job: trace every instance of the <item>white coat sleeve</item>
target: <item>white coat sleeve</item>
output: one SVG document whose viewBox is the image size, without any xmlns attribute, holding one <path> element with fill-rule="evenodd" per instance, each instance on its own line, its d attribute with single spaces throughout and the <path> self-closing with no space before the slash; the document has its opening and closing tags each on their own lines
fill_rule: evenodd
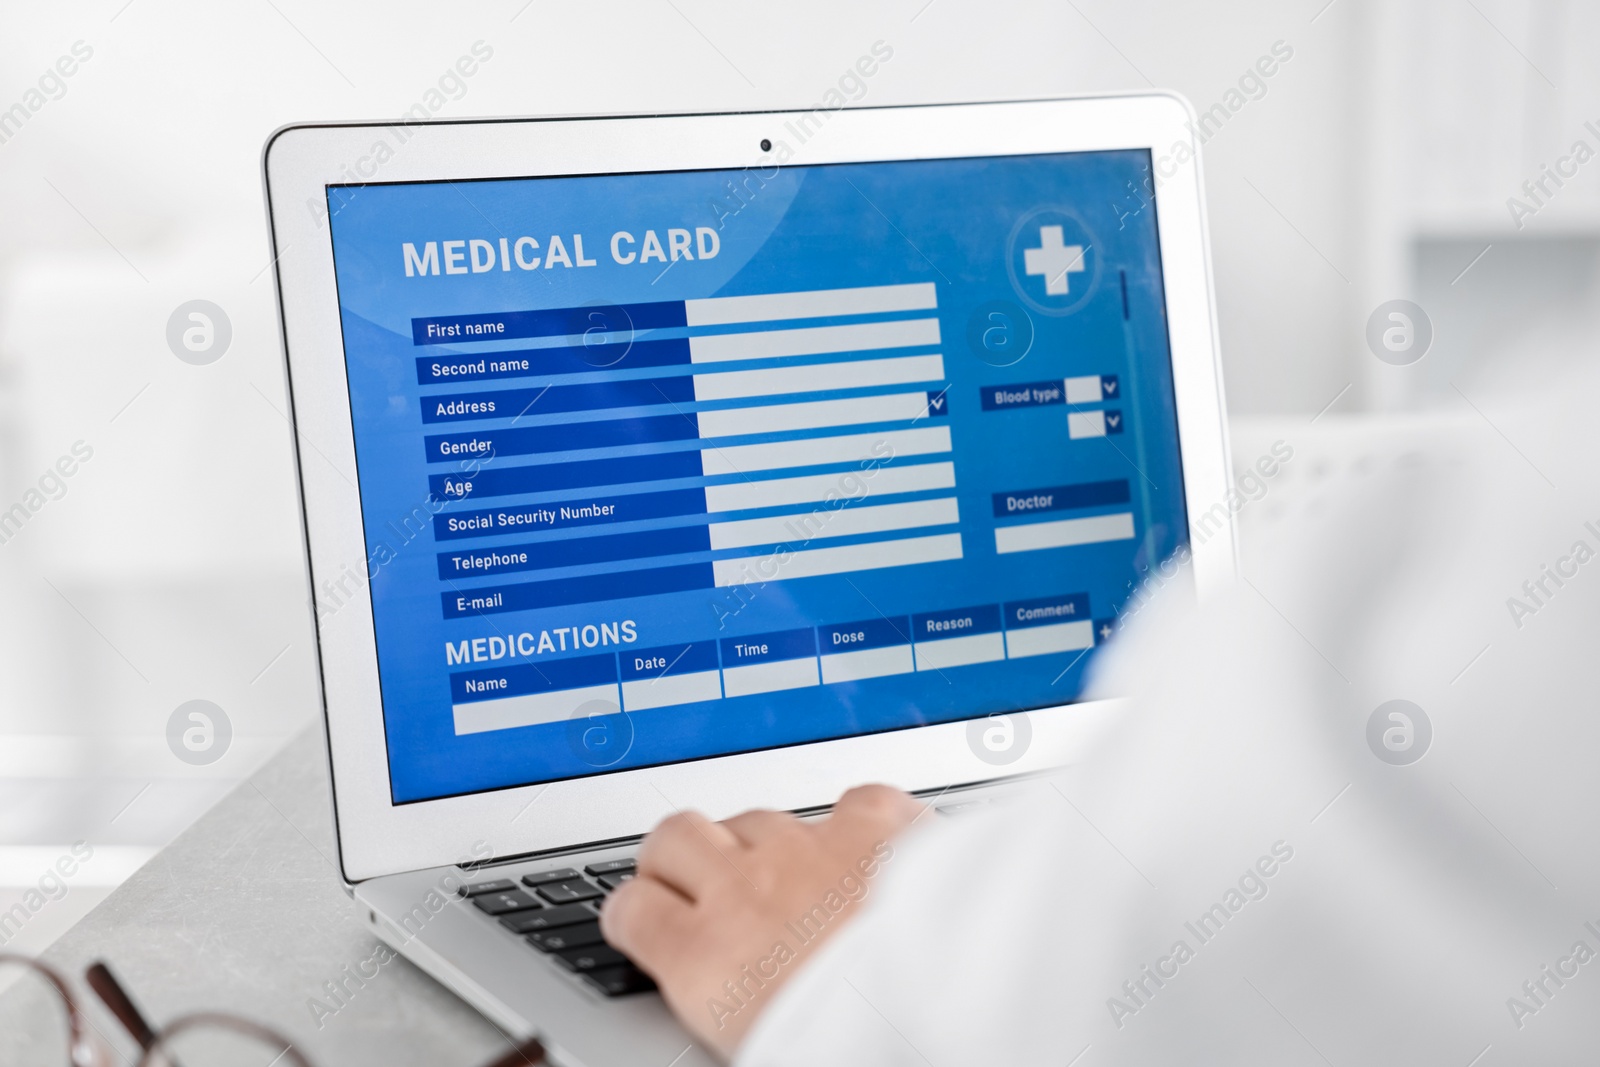
<svg viewBox="0 0 1600 1067">
<path fill-rule="evenodd" d="M 1592 440 L 1569 437 L 1553 490 L 1489 433 L 1433 434 L 1431 450 L 1379 449 L 1374 463 L 1278 522 L 1232 587 L 1198 610 L 1164 595 L 1134 616 L 1098 666 L 1093 687 L 1131 700 L 1108 735 L 1052 778 L 1027 784 L 1019 802 L 953 818 L 929 814 L 895 847 L 857 920 L 813 957 L 765 1008 L 737 1056 L 741 1067 L 832 1064 L 1320 1064 L 1578 1062 L 1600 1032 L 1600 722 L 1593 695 L 1600 692 L 1600 495 Z M 1406 731 L 1379 706 L 1408 700 L 1411 742 L 1427 754 L 1410 764 L 1394 760 Z M 1546 568 L 1565 577 L 1525 591 Z"/>
</svg>

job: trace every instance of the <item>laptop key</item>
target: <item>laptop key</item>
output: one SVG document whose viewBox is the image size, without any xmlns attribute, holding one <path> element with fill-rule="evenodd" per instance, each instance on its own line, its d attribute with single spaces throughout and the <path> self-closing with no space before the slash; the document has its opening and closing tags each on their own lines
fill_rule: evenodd
<svg viewBox="0 0 1600 1067">
<path fill-rule="evenodd" d="M 535 891 L 539 896 L 553 904 L 566 904 L 598 898 L 603 895 L 602 891 L 581 878 L 576 877 L 572 880 L 555 882 L 539 885 Z"/>
<path fill-rule="evenodd" d="M 470 898 L 472 902 L 477 908 L 490 915 L 497 916 L 516 911 L 541 907 L 540 902 L 521 890 L 512 889 L 507 891 L 484 894 Z"/>
<path fill-rule="evenodd" d="M 617 996 L 654 990 L 657 986 L 650 977 L 632 965 L 624 965 L 583 972 L 582 976 L 585 981 L 606 996 Z"/>
<path fill-rule="evenodd" d="M 570 868 L 564 868 L 549 871 L 527 874 L 522 877 L 523 884 L 531 888 L 552 882 L 563 881 L 579 878 L 579 872 Z"/>
<path fill-rule="evenodd" d="M 502 919 L 502 923 L 515 932 L 523 934 L 597 921 L 597 912 L 582 904 L 569 904 L 540 910 Z M 517 920 L 514 925 L 510 918 Z"/>
<path fill-rule="evenodd" d="M 630 962 L 621 953 L 607 945 L 601 944 L 553 952 L 552 957 L 569 970 L 585 972 L 622 965 Z"/>
<path fill-rule="evenodd" d="M 603 943 L 599 923 L 595 921 L 531 933 L 526 939 L 530 945 L 544 952 L 558 951 Z"/>
<path fill-rule="evenodd" d="M 635 877 L 635 872 L 630 870 L 612 874 L 602 875 L 596 879 L 605 890 L 612 890 Z"/>
<path fill-rule="evenodd" d="M 535 909 L 509 913 L 499 917 L 499 921 L 502 926 L 516 934 L 525 934 L 532 930 L 545 928 L 537 917 L 542 916 L 545 912 L 540 909 Z"/>
<path fill-rule="evenodd" d="M 584 869 L 585 873 L 594 876 L 608 875 L 626 871 L 630 872 L 634 870 L 636 866 L 635 858 L 624 858 L 587 865 Z"/>
<path fill-rule="evenodd" d="M 470 898 L 489 893 L 500 893 L 516 889 L 515 883 L 507 879 L 497 880 L 464 885 L 460 891 L 460 896 Z"/>
</svg>

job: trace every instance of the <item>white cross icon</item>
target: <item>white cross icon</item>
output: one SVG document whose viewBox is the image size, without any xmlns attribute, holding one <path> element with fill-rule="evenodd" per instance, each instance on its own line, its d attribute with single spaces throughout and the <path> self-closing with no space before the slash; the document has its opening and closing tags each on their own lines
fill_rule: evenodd
<svg viewBox="0 0 1600 1067">
<path fill-rule="evenodd" d="M 1041 247 L 1025 249 L 1025 272 L 1029 275 L 1044 275 L 1046 282 L 1046 294 L 1051 295 L 1067 295 L 1069 291 L 1069 274 L 1086 270 L 1084 263 L 1085 249 L 1080 245 L 1064 245 L 1062 226 L 1041 226 L 1040 231 Z"/>
</svg>

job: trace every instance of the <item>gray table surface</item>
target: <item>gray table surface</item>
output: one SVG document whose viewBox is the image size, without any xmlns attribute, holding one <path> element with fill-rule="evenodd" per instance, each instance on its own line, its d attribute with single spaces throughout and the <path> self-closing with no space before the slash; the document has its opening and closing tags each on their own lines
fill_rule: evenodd
<svg viewBox="0 0 1600 1067">
<path fill-rule="evenodd" d="M 311 998 L 333 1004 L 322 986 L 372 955 L 378 943 L 357 918 L 356 907 L 341 887 L 336 867 L 328 776 L 321 728 L 308 729 L 144 866 L 50 948 L 43 957 L 72 981 L 95 1026 L 127 1064 L 136 1048 L 82 982 L 86 965 L 105 959 L 156 1025 L 187 1012 L 212 1008 L 243 1014 L 280 1030 L 310 1057 L 315 1067 L 368 1064 L 477 1067 L 508 1047 L 500 1033 L 476 1011 L 402 958 L 393 960 L 331 1016 L 315 1017 Z M 0 1064 L 45 1064 L 46 1034 L 55 1021 L 21 1002 L 27 999 L 20 987 L 0 999 Z"/>
</svg>

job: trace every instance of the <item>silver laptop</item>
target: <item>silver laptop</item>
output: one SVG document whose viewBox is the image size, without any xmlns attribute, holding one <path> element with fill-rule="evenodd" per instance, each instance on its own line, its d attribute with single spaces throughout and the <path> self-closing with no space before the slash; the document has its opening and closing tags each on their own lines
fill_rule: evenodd
<svg viewBox="0 0 1600 1067">
<path fill-rule="evenodd" d="M 1059 766 L 1115 708 L 1082 698 L 1087 670 L 1152 567 L 1203 592 L 1232 573 L 1231 531 L 1190 539 L 1198 523 L 1214 530 L 1229 484 L 1200 178 L 1186 104 L 1166 95 L 814 112 L 286 127 L 271 136 L 264 159 L 343 874 L 377 935 L 516 1036 L 540 1036 L 562 1064 L 711 1063 L 675 1023 L 647 977 L 601 939 L 596 919 L 609 891 L 632 875 L 636 841 L 664 816 L 690 808 L 719 818 L 753 806 L 816 813 L 853 784 L 888 781 L 956 811 L 1010 780 Z"/>
</svg>

